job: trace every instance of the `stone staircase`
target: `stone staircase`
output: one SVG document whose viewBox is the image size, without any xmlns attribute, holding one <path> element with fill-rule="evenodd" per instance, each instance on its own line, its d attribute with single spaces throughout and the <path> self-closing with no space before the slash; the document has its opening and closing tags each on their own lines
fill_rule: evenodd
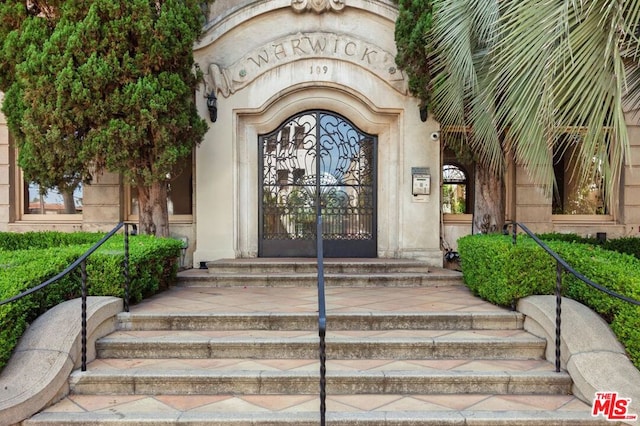
<svg viewBox="0 0 640 426">
<path fill-rule="evenodd" d="M 96 342 L 97 358 L 85 372 L 75 371 L 69 379 L 70 395 L 25 422 L 23 426 L 62 425 L 191 425 L 232 426 L 318 425 L 320 420 L 316 274 L 313 260 L 256 260 L 212 261 L 208 269 L 182 272 L 178 285 L 118 316 L 118 331 Z M 326 261 L 327 291 L 327 424 L 332 426 L 415 425 L 559 425 L 612 424 L 592 417 L 588 406 L 571 395 L 571 378 L 565 373 L 556 373 L 544 357 L 545 341 L 524 331 L 521 314 L 497 308 L 470 295 L 455 272 L 443 270 L 431 271 L 424 265 L 414 261 L 356 260 Z"/>
</svg>

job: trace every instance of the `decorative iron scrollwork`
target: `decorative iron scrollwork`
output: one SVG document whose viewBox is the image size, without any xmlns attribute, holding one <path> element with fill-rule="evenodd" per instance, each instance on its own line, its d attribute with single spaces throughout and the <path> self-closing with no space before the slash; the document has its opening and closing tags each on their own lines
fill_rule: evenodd
<svg viewBox="0 0 640 426">
<path fill-rule="evenodd" d="M 323 217 L 323 240 L 373 241 L 375 234 L 375 187 L 374 183 L 375 167 L 375 137 L 359 130 L 341 116 L 325 111 L 310 111 L 296 115 L 268 134 L 260 136 L 260 154 L 262 158 L 261 194 L 262 198 L 261 213 L 262 217 L 260 233 L 263 240 L 315 240 L 317 213 L 321 213 Z"/>
</svg>

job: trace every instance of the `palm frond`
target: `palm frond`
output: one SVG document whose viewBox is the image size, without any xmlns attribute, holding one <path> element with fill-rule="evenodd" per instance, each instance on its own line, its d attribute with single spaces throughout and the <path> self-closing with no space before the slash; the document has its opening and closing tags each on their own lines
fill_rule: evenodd
<svg viewBox="0 0 640 426">
<path fill-rule="evenodd" d="M 432 31 L 432 38 L 434 54 L 434 68 L 433 91 L 434 113 L 444 127 L 466 127 L 474 129 L 469 135 L 469 142 L 480 163 L 496 172 L 500 172 L 504 164 L 504 156 L 496 128 L 494 113 L 494 98 L 490 89 L 488 75 L 489 53 L 494 42 L 495 29 L 498 19 L 498 0 L 435 0 L 434 5 L 434 17 Z"/>
<path fill-rule="evenodd" d="M 623 96 L 626 86 L 623 52 L 629 48 L 630 39 L 622 29 L 629 26 L 625 16 L 638 16 L 638 0 L 623 2 L 608 0 L 583 1 L 531 0 L 506 0 L 501 3 L 500 35 L 493 61 L 495 85 L 501 96 L 497 114 L 500 128 L 508 131 L 515 145 L 516 160 L 525 166 L 534 180 L 550 189 L 554 179 L 551 148 L 556 142 L 560 129 L 573 128 L 586 128 L 578 153 L 578 161 L 587 166 L 597 159 L 598 167 L 583 167 L 578 178 L 582 182 L 592 179 L 597 172 L 606 178 L 607 193 L 611 195 L 624 159 L 630 153 L 623 108 Z"/>
</svg>

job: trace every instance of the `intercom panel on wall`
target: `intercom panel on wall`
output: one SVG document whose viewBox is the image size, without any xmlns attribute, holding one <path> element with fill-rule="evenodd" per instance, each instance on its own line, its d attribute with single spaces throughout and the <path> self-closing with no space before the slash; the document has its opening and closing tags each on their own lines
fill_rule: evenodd
<svg viewBox="0 0 640 426">
<path fill-rule="evenodd" d="M 431 189 L 431 180 L 430 169 L 426 167 L 412 167 L 411 172 L 412 177 L 411 182 L 411 188 L 414 202 L 424 202 L 428 201 Z"/>
</svg>

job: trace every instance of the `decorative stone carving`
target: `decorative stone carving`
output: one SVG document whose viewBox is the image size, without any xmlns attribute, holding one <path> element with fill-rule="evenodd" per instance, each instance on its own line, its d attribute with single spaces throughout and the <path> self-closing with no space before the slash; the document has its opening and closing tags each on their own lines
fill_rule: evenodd
<svg viewBox="0 0 640 426">
<path fill-rule="evenodd" d="M 245 87 L 261 75 L 278 67 L 292 63 L 302 64 L 303 59 L 307 61 L 297 70 L 316 81 L 332 80 L 333 62 L 310 62 L 314 60 L 327 60 L 354 64 L 376 75 L 400 93 L 407 94 L 405 74 L 396 67 L 394 55 L 377 45 L 350 35 L 318 32 L 292 34 L 269 41 L 247 53 L 237 61 L 226 66 L 213 63 L 208 64 L 208 72 L 204 75 L 206 86 L 205 93 L 214 90 L 226 98 Z"/>
<path fill-rule="evenodd" d="M 235 92 L 233 81 L 227 69 L 222 69 L 216 64 L 213 63 L 209 65 L 208 72 L 205 76 L 205 84 L 206 82 L 205 94 L 212 90 L 217 94 L 222 94 L 222 96 L 226 98 Z"/>
<path fill-rule="evenodd" d="M 312 11 L 319 14 L 324 12 L 329 11 L 339 12 L 343 10 L 345 6 L 345 0 L 292 0 L 291 5 L 293 9 L 297 12 L 305 12 Z"/>
</svg>

